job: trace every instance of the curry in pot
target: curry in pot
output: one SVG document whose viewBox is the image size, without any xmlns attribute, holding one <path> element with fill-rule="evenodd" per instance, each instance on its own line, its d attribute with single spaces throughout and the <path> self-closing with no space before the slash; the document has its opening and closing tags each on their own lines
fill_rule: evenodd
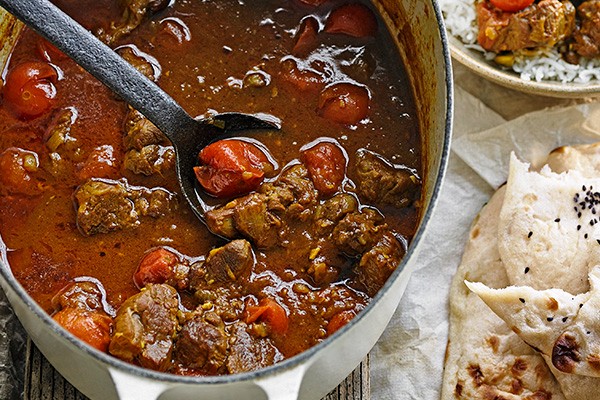
<svg viewBox="0 0 600 400">
<path fill-rule="evenodd" d="M 56 0 L 56 4 L 107 43 L 135 67 L 170 93 L 193 116 L 229 111 L 272 114 L 282 120 L 281 132 L 248 132 L 210 144 L 200 153 L 196 172 L 199 186 L 212 206 L 202 224 L 181 197 L 175 177 L 173 148 L 157 128 L 42 38 L 25 28 L 4 71 L 0 117 L 0 228 L 3 256 L 26 291 L 65 329 L 101 351 L 143 367 L 184 375 L 232 374 L 261 368 L 295 355 L 326 339 L 365 308 L 400 262 L 415 231 L 420 214 L 423 140 L 419 131 L 411 87 L 388 32 L 370 4 L 343 0 L 179 1 L 143 0 Z"/>
</svg>

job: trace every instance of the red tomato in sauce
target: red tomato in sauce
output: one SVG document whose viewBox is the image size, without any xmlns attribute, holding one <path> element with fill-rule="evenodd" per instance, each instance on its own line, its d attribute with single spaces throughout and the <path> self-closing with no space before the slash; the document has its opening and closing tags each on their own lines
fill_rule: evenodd
<svg viewBox="0 0 600 400">
<path fill-rule="evenodd" d="M 503 11 L 510 12 L 516 12 L 520 11 L 533 4 L 534 0 L 490 0 L 491 4 Z"/>
<path fill-rule="evenodd" d="M 367 6 L 357 3 L 343 5 L 332 11 L 327 20 L 325 27 L 325 32 L 332 33 L 340 33 L 355 37 L 372 37 L 376 35 L 378 27 L 376 16 Z"/>
<path fill-rule="evenodd" d="M 306 150 L 301 153 L 301 159 L 307 168 L 311 179 L 319 192 L 326 196 L 331 196 L 339 190 L 345 177 L 346 163 L 346 159 L 340 147 L 330 142 L 322 142 Z"/>
<path fill-rule="evenodd" d="M 288 328 L 288 318 L 285 310 L 279 303 L 272 299 L 268 298 L 260 299 L 258 306 L 248 306 L 246 310 L 246 323 L 252 323 L 258 321 L 264 321 L 269 325 L 273 332 L 281 334 L 285 333 Z"/>
<path fill-rule="evenodd" d="M 179 258 L 175 253 L 163 248 L 158 248 L 146 254 L 139 264 L 138 268 L 134 274 L 133 280 L 137 287 L 141 289 L 146 285 L 151 283 L 156 284 L 160 284 L 164 283 L 174 275 L 174 266 L 179 262 Z"/>
<path fill-rule="evenodd" d="M 293 54 L 302 56 L 307 54 L 314 49 L 317 45 L 317 37 L 319 29 L 319 22 L 313 17 L 311 16 L 304 19 L 303 20 L 299 28 L 298 33 L 296 37 L 296 42 L 292 51 Z"/>
<path fill-rule="evenodd" d="M 49 110 L 56 96 L 56 89 L 54 85 L 58 78 L 56 70 L 51 66 L 44 62 L 25 62 L 14 67 L 8 72 L 3 92 L 5 101 L 7 106 L 18 118 L 25 119 L 30 119 L 41 115 Z"/>
<path fill-rule="evenodd" d="M 327 326 L 327 333 L 329 337 L 331 335 L 345 325 L 356 316 L 356 312 L 349 310 L 345 310 L 334 315 L 329 322 Z"/>
<path fill-rule="evenodd" d="M 75 336 L 97 349 L 103 352 L 107 352 L 110 341 L 110 332 L 112 323 L 112 319 L 108 316 L 104 314 L 79 308 L 69 307 L 61 310 L 53 315 L 53 319 Z"/>
<path fill-rule="evenodd" d="M 55 46 L 46 40 L 41 37 L 37 44 L 36 49 L 39 56 L 48 62 L 63 60 L 67 58 L 65 54 Z"/>
<path fill-rule="evenodd" d="M 211 144 L 203 149 L 199 155 L 200 166 L 194 168 L 197 179 L 206 192 L 213 196 L 220 198 L 225 198 L 248 193 L 258 188 L 266 174 L 273 171 L 273 166 L 264 152 L 254 144 L 240 140 L 222 140 Z"/>
<path fill-rule="evenodd" d="M 282 62 L 282 69 L 281 74 L 282 78 L 296 89 L 302 92 L 309 93 L 316 93 L 324 87 L 326 82 L 326 78 L 324 74 L 321 70 L 322 65 L 312 65 L 310 67 L 299 67 L 297 61 L 292 59 L 288 59 Z"/>
<path fill-rule="evenodd" d="M 367 116 L 369 108 L 369 104 L 370 96 L 368 91 L 365 87 L 350 83 L 341 82 L 330 86 L 326 88 L 321 92 L 318 104 L 318 114 L 323 117 L 332 121 L 344 124 L 356 124 Z"/>
<path fill-rule="evenodd" d="M 35 195 L 40 193 L 43 189 L 42 182 L 35 178 L 35 174 L 39 167 L 39 161 L 37 153 L 19 148 L 11 147 L 0 153 L 0 193 L 7 192 L 13 194 Z"/>
</svg>

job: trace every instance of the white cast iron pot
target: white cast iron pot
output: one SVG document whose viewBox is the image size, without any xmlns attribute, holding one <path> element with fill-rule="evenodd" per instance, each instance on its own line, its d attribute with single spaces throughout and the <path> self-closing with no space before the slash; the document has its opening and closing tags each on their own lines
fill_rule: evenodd
<svg viewBox="0 0 600 400">
<path fill-rule="evenodd" d="M 265 400 L 320 399 L 344 379 L 363 359 L 381 335 L 394 312 L 407 285 L 419 245 L 426 233 L 445 170 L 448 156 L 452 121 L 452 77 L 449 52 L 441 13 L 435 0 L 374 0 L 396 43 L 414 88 L 421 133 L 425 138 L 425 191 L 424 212 L 420 225 L 404 259 L 385 285 L 363 312 L 325 341 L 294 357 L 262 370 L 228 376 L 206 377 L 186 377 L 167 374 L 136 367 L 93 349 L 70 335 L 47 315 L 27 294 L 12 274 L 5 260 L 0 260 L 0 283 L 21 322 L 37 346 L 57 370 L 80 391 L 92 399 L 104 400 L 121 399 L 125 400 L 244 399 Z M 0 66 L 5 64 L 21 25 L 0 8 Z"/>
</svg>

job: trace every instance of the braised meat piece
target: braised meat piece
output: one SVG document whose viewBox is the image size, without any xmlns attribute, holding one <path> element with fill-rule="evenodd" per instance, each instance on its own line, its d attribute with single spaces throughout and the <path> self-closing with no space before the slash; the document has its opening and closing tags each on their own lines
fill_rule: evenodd
<svg viewBox="0 0 600 400">
<path fill-rule="evenodd" d="M 77 224 L 84 235 L 90 235 L 139 226 L 142 217 L 149 216 L 156 218 L 171 212 L 176 206 L 176 195 L 162 188 L 149 189 L 144 187 L 130 186 L 125 179 L 117 181 L 109 180 L 91 179 L 78 187 L 74 194 L 75 205 L 77 212 Z"/>
<path fill-rule="evenodd" d="M 404 255 L 405 251 L 402 245 L 391 232 L 388 231 L 383 233 L 376 244 L 369 250 L 363 254 L 359 263 L 354 269 L 355 275 L 355 281 L 361 285 L 369 296 L 374 296 L 397 267 Z"/>
<path fill-rule="evenodd" d="M 233 200 L 222 207 L 206 212 L 206 221 L 210 230 L 214 233 L 230 239 L 242 236 L 248 239 L 259 248 L 268 248 L 277 244 L 280 236 L 286 225 L 284 221 L 288 220 L 305 219 L 312 215 L 312 209 L 317 203 L 318 193 L 308 176 L 308 172 L 303 165 L 296 165 L 281 173 L 276 181 L 262 184 L 257 193 L 253 193 Z"/>
<path fill-rule="evenodd" d="M 118 48 L 116 51 L 120 56 L 137 70 L 149 79 L 155 81 L 158 79 L 161 67 L 158 61 L 153 57 L 148 54 L 143 52 L 133 45 L 126 45 Z"/>
<path fill-rule="evenodd" d="M 512 13 L 503 11 L 491 5 L 488 0 L 477 3 L 477 20 L 479 29 L 478 42 L 484 49 L 492 52 L 513 51 L 544 46 L 552 46 L 571 35 L 575 28 L 576 9 L 569 0 L 562 1 L 556 0 L 542 0 L 518 12 Z"/>
<path fill-rule="evenodd" d="M 174 345 L 173 341 L 179 326 L 177 318 L 179 303 L 177 291 L 171 286 L 164 284 L 152 284 L 147 286 L 140 293 L 129 298 L 120 306 L 114 321 L 114 330 L 108 351 L 113 355 L 128 362 L 133 362 L 150 369 L 165 371 L 170 367 L 172 353 Z"/>
<path fill-rule="evenodd" d="M 148 176 L 156 173 L 161 174 L 165 171 L 172 170 L 175 164 L 175 153 L 172 146 L 148 145 L 139 150 L 133 149 L 128 151 L 125 156 L 124 164 L 125 168 L 137 174 L 142 174 Z"/>
<path fill-rule="evenodd" d="M 79 281 L 77 282 L 73 282 L 62 289 L 53 297 L 52 302 L 53 307 L 58 310 L 65 308 L 80 308 L 92 311 L 95 310 L 104 310 L 104 292 L 96 283 L 89 281 Z"/>
<path fill-rule="evenodd" d="M 372 209 L 366 209 L 361 212 L 348 213 L 336 226 L 332 235 L 335 242 L 339 249 L 351 256 L 356 256 L 365 252 L 375 244 L 383 231 L 387 230 L 387 226 L 382 224 L 383 218 L 378 212 Z"/>
<path fill-rule="evenodd" d="M 345 193 L 340 193 L 326 200 L 317 206 L 314 215 L 315 227 L 320 236 L 325 236 L 331 233 L 339 221 L 347 214 L 358 210 L 358 201 L 353 195 Z"/>
<path fill-rule="evenodd" d="M 571 48 L 580 56 L 591 58 L 600 55 L 600 0 L 590 0 L 582 3 L 577 9 L 577 13 L 580 23 L 573 35 L 573 42 Z"/>
<path fill-rule="evenodd" d="M 113 44 L 123 36 L 128 34 L 138 27 L 144 20 L 147 16 L 155 13 L 167 7 L 171 1 L 168 0 L 121 0 L 120 2 L 123 9 L 123 18 L 117 23 L 113 23 L 108 31 L 102 31 L 98 32 L 99 38 L 109 45 Z"/>
<path fill-rule="evenodd" d="M 173 148 L 169 141 L 159 129 L 136 110 L 130 109 L 126 117 L 124 128 L 125 132 L 124 141 L 126 151 L 124 164 L 127 169 L 137 174 L 151 175 L 156 173 L 161 174 L 166 171 L 174 169 L 175 161 L 175 153 Z"/>
<path fill-rule="evenodd" d="M 234 215 L 234 225 L 239 233 L 253 242 L 258 248 L 268 248 L 278 243 L 278 231 L 282 224 L 281 220 L 275 215 L 267 210 L 267 201 L 266 196 L 256 193 L 247 196 L 241 200 L 236 208 L 236 212 Z"/>
<path fill-rule="evenodd" d="M 396 168 L 392 165 L 374 153 L 366 150 L 358 150 L 357 155 L 356 171 L 357 177 L 357 189 L 359 197 L 368 203 L 376 205 L 390 205 L 399 208 L 406 207 L 412 205 L 420 193 L 420 181 L 418 177 L 408 169 Z"/>
<path fill-rule="evenodd" d="M 194 290 L 203 285 L 199 283 L 198 277 L 202 276 L 203 280 L 208 284 L 235 281 L 242 274 L 251 268 L 254 262 L 254 255 L 250 243 L 242 239 L 232 241 L 221 247 L 213 249 L 209 254 L 206 260 L 200 267 L 192 266 L 190 274 L 190 285 Z"/>
<path fill-rule="evenodd" d="M 258 338 L 251 335 L 247 330 L 248 326 L 242 322 L 237 322 L 230 327 L 231 332 L 233 339 L 230 345 L 230 352 L 226 363 L 227 371 L 232 374 L 256 370 L 260 369 L 281 361 L 284 357 L 268 338 Z"/>
<path fill-rule="evenodd" d="M 224 372 L 223 369 L 227 358 L 228 340 L 229 338 L 225 331 L 225 325 L 219 316 L 213 312 L 193 312 L 182 325 L 181 329 L 177 336 L 174 355 L 175 361 L 188 368 L 198 369 L 207 374 L 213 375 Z"/>
</svg>

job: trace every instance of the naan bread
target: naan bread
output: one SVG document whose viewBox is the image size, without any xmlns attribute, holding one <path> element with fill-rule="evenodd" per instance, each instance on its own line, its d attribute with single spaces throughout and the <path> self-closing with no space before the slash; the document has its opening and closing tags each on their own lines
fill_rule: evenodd
<svg viewBox="0 0 600 400">
<path fill-rule="evenodd" d="M 466 279 L 479 281 L 498 288 L 504 287 L 509 284 L 497 247 L 497 223 L 504 196 L 504 188 L 500 188 L 494 195 L 480 213 L 472 225 L 461 263 L 453 280 L 450 292 L 450 317 L 449 340 L 447 349 L 442 390 L 442 399 L 513 400 L 560 400 L 564 398 L 557 383 L 541 356 L 525 343 L 473 293 L 469 291 L 462 281 Z"/>
<path fill-rule="evenodd" d="M 506 194 L 500 215 L 498 235 L 498 246 L 510 283 L 514 285 L 527 286 L 538 289 L 560 288 L 575 295 L 589 290 L 588 273 L 596 265 L 600 264 L 600 189 L 600 177 L 592 178 L 577 170 L 571 170 L 557 175 L 546 166 L 539 172 L 529 170 L 529 165 L 518 160 L 513 154 L 511 158 Z"/>
<path fill-rule="evenodd" d="M 587 177 L 600 177 L 600 141 L 599 143 L 559 147 L 552 151 L 548 157 L 547 164 L 551 170 L 557 173 L 561 173 L 570 170 L 577 170 Z"/>
</svg>

